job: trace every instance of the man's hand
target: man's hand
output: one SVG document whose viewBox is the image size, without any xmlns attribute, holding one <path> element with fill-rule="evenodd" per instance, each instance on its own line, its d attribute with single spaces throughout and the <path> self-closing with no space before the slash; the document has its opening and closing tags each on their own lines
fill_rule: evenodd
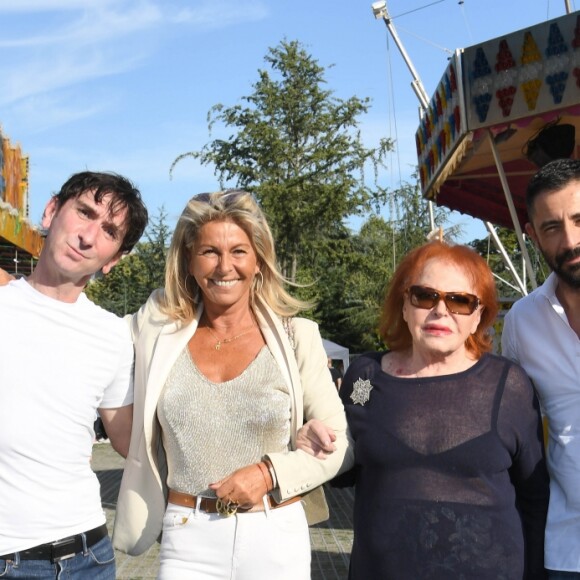
<svg viewBox="0 0 580 580">
<path fill-rule="evenodd" d="M 326 459 L 327 456 L 335 451 L 336 447 L 333 442 L 337 440 L 334 432 L 331 428 L 326 426 L 323 422 L 316 419 L 312 419 L 305 423 L 298 432 L 296 442 L 297 448 L 319 459 Z"/>
<path fill-rule="evenodd" d="M 0 269 L 0 286 L 7 285 L 10 281 L 15 279 L 15 277 L 10 274 L 6 271 L 1 268 Z"/>
</svg>

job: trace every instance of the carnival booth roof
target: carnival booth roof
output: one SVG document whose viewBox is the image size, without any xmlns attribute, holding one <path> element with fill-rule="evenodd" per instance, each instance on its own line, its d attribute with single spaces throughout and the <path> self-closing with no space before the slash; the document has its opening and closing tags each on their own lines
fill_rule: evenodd
<svg viewBox="0 0 580 580">
<path fill-rule="evenodd" d="M 349 349 L 343 346 L 337 344 L 329 340 L 323 339 L 323 343 L 325 351 L 328 357 L 337 360 L 341 360 L 343 364 L 343 371 L 347 370 L 349 363 Z"/>
<path fill-rule="evenodd" d="M 525 192 L 527 184 L 540 165 L 554 158 L 579 157 L 580 149 L 580 11 L 458 51 L 453 56 L 422 119 L 416 135 L 420 177 L 423 195 L 439 204 L 497 225 L 514 228 L 513 216 L 523 225 L 526 221 Z"/>
</svg>

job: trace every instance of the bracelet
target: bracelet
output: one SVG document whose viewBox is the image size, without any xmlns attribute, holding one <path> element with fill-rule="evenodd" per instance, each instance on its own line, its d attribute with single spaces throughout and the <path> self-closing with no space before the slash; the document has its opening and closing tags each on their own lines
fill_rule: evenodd
<svg viewBox="0 0 580 580">
<path fill-rule="evenodd" d="M 262 475 L 266 485 L 266 493 L 270 491 L 274 487 L 270 487 L 266 476 L 267 472 L 269 475 L 269 471 L 267 467 L 264 463 L 265 462 L 261 462 L 256 464 L 260 471 Z"/>
<path fill-rule="evenodd" d="M 265 461 L 267 467 L 270 474 L 272 480 L 273 488 L 271 489 L 276 489 L 278 486 L 277 478 L 275 472 L 274 468 L 271 462 L 267 461 Z"/>
</svg>

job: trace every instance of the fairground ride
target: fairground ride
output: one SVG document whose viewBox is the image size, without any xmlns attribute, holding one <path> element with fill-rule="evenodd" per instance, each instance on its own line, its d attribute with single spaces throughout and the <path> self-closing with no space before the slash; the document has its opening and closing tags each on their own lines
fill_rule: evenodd
<svg viewBox="0 0 580 580">
<path fill-rule="evenodd" d="M 571 12 L 569 2 L 565 1 L 566 15 L 454 52 L 433 95 L 429 98 L 395 30 L 385 1 L 372 4 L 374 16 L 384 21 L 413 77 L 412 86 L 421 104 L 421 120 L 415 136 L 422 193 L 427 200 L 482 220 L 512 273 L 522 295 L 527 294 L 526 273 L 533 289 L 537 285 L 534 271 L 526 247 L 522 228 L 526 221 L 525 192 L 529 178 L 545 163 L 558 158 L 580 158 L 580 12 Z M 525 263 L 522 277 L 518 274 L 497 235 L 495 225 L 515 230 Z"/>
<path fill-rule="evenodd" d="M 43 240 L 40 231 L 29 222 L 28 193 L 28 157 L 22 155 L 20 146 L 11 144 L 10 140 L 0 130 L 0 267 L 15 275 L 26 275 L 32 272 L 36 260 L 40 253 Z"/>
</svg>

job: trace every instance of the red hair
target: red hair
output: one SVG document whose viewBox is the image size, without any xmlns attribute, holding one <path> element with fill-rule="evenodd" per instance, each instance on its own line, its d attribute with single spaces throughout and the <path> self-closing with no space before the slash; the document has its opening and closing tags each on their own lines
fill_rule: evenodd
<svg viewBox="0 0 580 580">
<path fill-rule="evenodd" d="M 420 275 L 429 260 L 434 259 L 452 264 L 463 270 L 472 283 L 474 290 L 480 301 L 480 308 L 483 308 L 478 326 L 474 334 L 469 336 L 465 344 L 468 351 L 477 359 L 485 352 L 491 351 L 492 339 L 488 332 L 497 315 L 499 308 L 493 275 L 485 260 L 473 250 L 463 245 L 450 245 L 443 242 L 433 241 L 413 250 L 405 256 L 391 279 L 381 312 L 379 332 L 386 345 L 393 351 L 409 349 L 412 345 L 412 338 L 407 324 L 403 317 L 404 294 Z"/>
</svg>

